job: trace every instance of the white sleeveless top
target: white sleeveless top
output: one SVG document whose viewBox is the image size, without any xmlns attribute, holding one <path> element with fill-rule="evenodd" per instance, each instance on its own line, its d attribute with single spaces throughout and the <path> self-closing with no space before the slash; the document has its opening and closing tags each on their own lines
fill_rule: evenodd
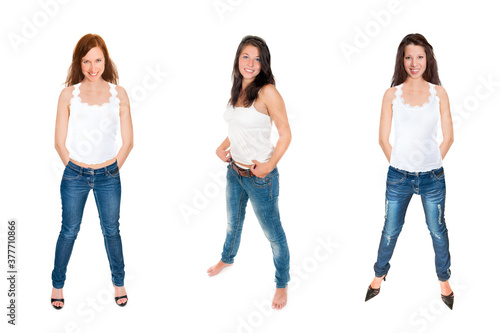
<svg viewBox="0 0 500 333">
<path fill-rule="evenodd" d="M 116 156 L 117 150 L 117 139 L 116 139 L 120 124 L 119 109 L 120 100 L 117 96 L 116 85 L 109 83 L 111 96 L 108 102 L 101 105 L 90 105 L 82 102 L 79 96 L 81 83 L 74 85 L 73 96 L 70 103 L 70 110 L 68 136 L 69 142 L 67 144 L 71 159 L 87 164 L 99 164 L 111 159 Z"/>
<path fill-rule="evenodd" d="M 229 132 L 228 136 L 230 143 L 231 155 L 234 161 L 249 165 L 254 164 L 251 160 L 256 160 L 262 163 L 268 162 L 274 151 L 274 147 L 271 141 L 272 121 L 271 117 L 256 110 L 253 104 L 249 107 L 234 107 L 229 105 L 224 114 L 224 119 L 228 122 L 229 128 Z"/>
<path fill-rule="evenodd" d="M 440 123 L 440 102 L 439 98 L 436 94 L 435 85 L 430 83 L 429 88 L 430 96 L 427 102 L 420 106 L 411 106 L 405 103 L 402 96 L 402 88 L 403 84 L 396 86 L 396 96 L 392 102 L 394 129 L 395 133 L 390 165 L 398 169 L 413 172 L 424 172 L 440 168 L 442 165 L 441 153 L 437 141 L 438 128 Z"/>
</svg>

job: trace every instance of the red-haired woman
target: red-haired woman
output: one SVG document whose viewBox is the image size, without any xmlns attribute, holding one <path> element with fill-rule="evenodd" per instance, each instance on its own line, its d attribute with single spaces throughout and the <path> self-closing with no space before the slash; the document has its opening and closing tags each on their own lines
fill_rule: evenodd
<svg viewBox="0 0 500 333">
<path fill-rule="evenodd" d="M 449 282 L 450 274 L 450 259 L 448 235 L 444 216 L 446 187 L 442 162 L 453 142 L 453 127 L 448 97 L 445 89 L 441 87 L 437 66 L 432 47 L 421 34 L 410 34 L 403 39 L 398 48 L 394 75 L 391 86 L 385 93 L 383 100 L 380 124 L 379 141 L 386 157 L 390 163 L 386 183 L 385 222 L 378 251 L 377 261 L 374 266 L 375 277 L 368 288 L 365 302 L 379 294 L 381 282 L 385 279 L 390 267 L 390 261 L 399 235 L 402 229 L 407 208 L 413 194 L 420 195 L 425 213 L 426 223 L 432 238 L 435 255 L 435 267 L 441 290 L 442 301 L 452 310 L 454 298 Z M 442 142 L 437 144 L 438 123 L 441 123 L 443 138 Z M 390 129 L 394 121 L 394 147 L 389 143 Z"/>
<path fill-rule="evenodd" d="M 106 250 L 112 274 L 112 281 L 115 288 L 115 301 L 120 306 L 125 306 L 128 300 L 124 286 L 124 264 L 119 226 L 121 187 L 119 171 L 133 147 L 133 130 L 128 97 L 125 90 L 117 85 L 118 75 L 116 68 L 109 56 L 105 42 L 99 35 L 87 34 L 81 38 L 74 49 L 72 62 L 68 72 L 66 87 L 61 92 L 58 103 L 55 131 L 55 147 L 65 167 L 60 188 L 62 204 L 62 226 L 56 246 L 54 268 L 52 274 L 53 287 L 51 301 L 54 308 L 60 309 L 64 306 L 63 289 L 66 276 L 66 270 L 81 223 L 84 207 L 90 190 L 92 189 L 97 207 Z M 121 148 L 118 149 L 117 135 L 120 130 L 122 139 Z M 66 145 L 68 133 L 70 139 Z"/>
</svg>

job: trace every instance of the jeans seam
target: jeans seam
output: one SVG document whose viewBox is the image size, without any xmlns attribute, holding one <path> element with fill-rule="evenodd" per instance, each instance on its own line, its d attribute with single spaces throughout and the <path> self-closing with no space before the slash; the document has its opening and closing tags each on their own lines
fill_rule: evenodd
<svg viewBox="0 0 500 333">
<path fill-rule="evenodd" d="M 232 255 L 237 237 L 238 237 L 238 233 L 240 229 L 241 225 L 241 214 L 243 197 L 245 193 L 245 192 L 244 188 L 240 196 L 238 208 L 237 221 L 237 226 L 234 237 L 232 241 L 231 248 L 229 254 L 229 256 Z"/>
</svg>

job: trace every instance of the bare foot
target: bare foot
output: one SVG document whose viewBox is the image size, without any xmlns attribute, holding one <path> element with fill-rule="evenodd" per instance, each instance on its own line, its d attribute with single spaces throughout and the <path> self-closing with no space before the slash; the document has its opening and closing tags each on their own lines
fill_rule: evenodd
<svg viewBox="0 0 500 333">
<path fill-rule="evenodd" d="M 272 302 L 272 308 L 277 310 L 281 310 L 282 309 L 286 306 L 287 302 L 287 287 L 285 288 L 277 288 Z"/>
<path fill-rule="evenodd" d="M 115 290 L 115 297 L 126 296 L 127 294 L 125 289 L 122 285 L 122 287 L 118 287 L 114 286 Z M 119 304 L 123 304 L 127 302 L 128 301 L 127 298 L 122 298 L 117 301 L 115 301 Z"/>
<path fill-rule="evenodd" d="M 210 276 L 214 276 L 218 274 L 223 268 L 233 265 L 231 264 L 227 264 L 221 261 L 220 261 L 215 265 L 210 267 L 207 271 L 208 275 Z"/>
<path fill-rule="evenodd" d="M 53 288 L 52 291 L 51 298 L 56 299 L 62 299 L 64 298 L 63 294 L 63 290 L 62 288 L 60 289 Z M 64 304 L 65 303 L 58 301 L 54 301 L 56 302 L 52 302 L 52 305 L 62 308 Z"/>
<path fill-rule="evenodd" d="M 385 275 L 381 277 L 374 277 L 374 278 L 370 285 L 372 289 L 379 289 L 383 280 L 383 279 L 385 276 Z"/>
<path fill-rule="evenodd" d="M 445 296 L 449 296 L 452 292 L 451 285 L 450 287 L 449 280 L 445 281 L 447 282 L 438 281 L 440 282 L 441 294 Z"/>
</svg>

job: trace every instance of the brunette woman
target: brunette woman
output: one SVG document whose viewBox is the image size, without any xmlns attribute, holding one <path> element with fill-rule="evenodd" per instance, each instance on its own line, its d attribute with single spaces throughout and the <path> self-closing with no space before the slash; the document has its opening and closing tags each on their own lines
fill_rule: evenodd
<svg viewBox="0 0 500 333">
<path fill-rule="evenodd" d="M 62 289 L 66 278 L 66 271 L 75 240 L 79 231 L 85 204 L 90 190 L 93 192 L 99 215 L 106 250 L 111 270 L 113 284 L 115 288 L 115 301 L 120 306 L 125 306 L 128 300 L 124 286 L 124 263 L 119 226 L 121 187 L 119 170 L 123 165 L 133 146 L 133 131 L 128 97 L 124 89 L 117 85 L 118 75 L 116 68 L 109 56 L 105 42 L 99 35 L 87 34 L 81 38 L 74 49 L 72 61 L 66 81 L 66 86 L 60 94 L 57 111 L 55 134 L 55 147 L 65 167 L 60 187 L 62 204 L 62 226 L 56 246 L 54 268 L 52 274 L 53 289 L 50 303 L 57 309 L 62 309 L 64 302 Z M 120 130 L 122 139 L 121 148 L 118 149 L 117 135 Z M 66 144 L 68 133 L 70 141 Z"/>
<path fill-rule="evenodd" d="M 283 100 L 276 89 L 270 63 L 271 57 L 266 42 L 261 38 L 254 36 L 245 36 L 237 49 L 233 67 L 233 84 L 229 104 L 224 116 L 229 125 L 229 135 L 216 150 L 217 155 L 223 162 L 228 162 L 226 200 L 228 217 L 226 236 L 221 259 L 217 264 L 208 269 L 209 276 L 213 276 L 233 263 L 239 247 L 246 208 L 249 199 L 265 235 L 270 242 L 274 259 L 276 290 L 271 307 L 279 310 L 285 306 L 287 301 L 287 284 L 290 280 L 289 267 L 289 252 L 286 237 L 281 224 L 278 206 L 279 186 L 279 177 L 277 165 L 289 146 L 291 139 L 291 133 Z M 275 148 L 271 142 L 271 132 L 273 120 L 279 133 L 279 138 Z"/>
<path fill-rule="evenodd" d="M 432 239 L 435 255 L 435 267 L 441 290 L 442 301 L 452 310 L 454 297 L 449 281 L 451 272 L 448 234 L 445 222 L 445 196 L 446 192 L 445 177 L 442 162 L 453 142 L 453 128 L 448 97 L 444 88 L 440 86 L 437 64 L 432 47 L 421 34 L 411 34 L 404 37 L 398 48 L 395 69 L 391 86 L 384 95 L 380 123 L 379 142 L 386 157 L 390 163 L 386 183 L 385 222 L 378 251 L 377 261 L 374 266 L 375 277 L 368 288 L 365 302 L 379 294 L 381 282 L 386 278 L 397 239 L 402 229 L 407 208 L 413 194 L 421 195 L 426 221 Z M 443 138 L 442 142 L 437 144 L 438 123 L 441 123 Z M 389 142 L 392 121 L 394 124 L 394 148 Z"/>
</svg>

